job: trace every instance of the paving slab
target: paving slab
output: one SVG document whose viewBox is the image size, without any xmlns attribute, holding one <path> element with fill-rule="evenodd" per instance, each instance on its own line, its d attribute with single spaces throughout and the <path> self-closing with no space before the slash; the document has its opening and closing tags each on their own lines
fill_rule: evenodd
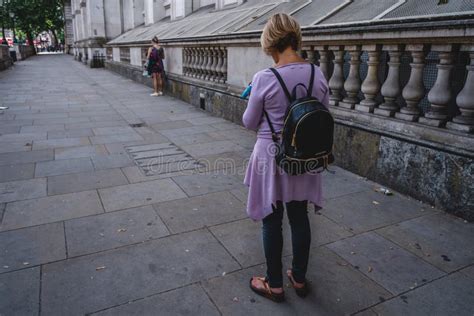
<svg viewBox="0 0 474 316">
<path fill-rule="evenodd" d="M 229 223 L 211 227 L 210 229 L 215 236 L 243 267 L 248 267 L 265 262 L 262 237 L 261 222 L 256 222 L 250 219 L 243 219 L 245 220 L 235 221 Z M 352 234 L 323 216 L 309 213 L 309 218 L 311 226 L 311 246 L 312 248 L 352 236 Z M 291 230 L 285 213 L 283 227 L 283 235 L 284 239 L 283 254 L 288 255 L 292 254 L 291 237 Z"/>
<path fill-rule="evenodd" d="M 398 195 L 389 196 L 370 190 L 346 195 L 326 201 L 323 208 L 322 213 L 334 221 L 346 227 L 355 233 L 368 231 L 403 221 L 432 213 L 428 206 Z"/>
<path fill-rule="evenodd" d="M 140 135 L 136 133 L 128 133 L 130 134 L 109 135 L 98 136 L 90 137 L 91 143 L 94 144 L 99 144 L 118 143 L 136 141 L 141 141 L 145 139 Z"/>
<path fill-rule="evenodd" d="M 425 283 L 445 275 L 445 273 L 412 254 L 395 244 L 372 232 L 367 233 L 331 243 L 327 247 L 349 262 L 354 266 L 357 266 L 361 272 L 394 294 L 398 294 L 420 286 Z"/>
<path fill-rule="evenodd" d="M 129 184 L 127 179 L 120 169 L 108 169 L 106 170 L 101 170 L 90 172 L 76 173 L 50 177 L 48 179 L 48 195 L 53 195 L 83 191 L 111 187 L 120 185 Z"/>
<path fill-rule="evenodd" d="M 197 133 L 199 134 L 185 135 L 180 135 L 176 136 L 172 135 L 173 136 L 168 136 L 168 139 L 175 144 L 179 146 L 180 146 L 203 143 L 208 143 L 216 140 L 214 139 L 206 133 Z"/>
<path fill-rule="evenodd" d="M 173 180 L 185 191 L 188 196 L 194 196 L 201 195 L 214 192 L 224 191 L 241 188 L 244 186 L 239 178 L 234 175 L 230 174 L 226 174 L 225 170 L 216 171 L 207 173 L 199 173 L 197 174 L 173 177 Z"/>
<path fill-rule="evenodd" d="M 106 211 L 111 211 L 135 207 L 145 205 L 149 205 L 160 202 L 183 198 L 187 195 L 170 179 L 163 179 L 161 180 L 157 180 L 133 184 L 111 187 L 113 188 L 100 189 L 99 192 Z"/>
<path fill-rule="evenodd" d="M 311 255 L 307 277 L 311 282 L 312 292 L 304 299 L 297 297 L 293 290 L 288 287 L 285 279 L 285 290 L 286 302 L 282 304 L 276 304 L 253 293 L 248 287 L 250 276 L 264 276 L 266 267 L 262 265 L 246 269 L 218 278 L 203 282 L 204 287 L 212 299 L 224 315 L 348 315 L 390 297 L 388 292 L 349 266 L 349 264 L 326 249 L 319 247 L 317 251 Z M 284 263 L 285 268 L 290 264 L 290 258 L 285 258 Z"/>
<path fill-rule="evenodd" d="M 161 179 L 168 178 L 185 175 L 190 175 L 194 174 L 194 170 L 192 169 L 177 171 L 176 172 L 162 173 L 159 172 L 153 173 L 153 170 L 146 175 L 144 173 L 138 166 L 131 166 L 129 167 L 122 168 L 122 170 L 126 176 L 130 183 L 136 183 L 156 180 Z"/>
<path fill-rule="evenodd" d="M 106 155 L 108 154 L 107 150 L 104 145 L 94 145 L 90 146 L 82 146 L 65 148 L 61 148 L 55 149 L 55 160 L 65 159 L 69 159 L 86 157 L 90 157 Z"/>
<path fill-rule="evenodd" d="M 24 126 L 20 129 L 22 134 L 27 133 L 36 133 L 47 132 L 48 137 L 49 139 L 49 132 L 58 131 L 64 131 L 65 127 L 64 124 L 53 124 L 49 125 L 42 125 Z"/>
<path fill-rule="evenodd" d="M 33 142 L 33 150 L 48 149 L 53 149 L 57 148 L 68 147 L 81 146 L 90 145 L 89 139 L 86 137 L 78 137 L 74 138 L 66 138 L 52 139 L 36 141 Z"/>
<path fill-rule="evenodd" d="M 98 214 L 103 212 L 102 204 L 96 191 L 83 191 L 83 192 L 52 196 L 9 203 L 7 204 L 2 223 L 0 227 L 0 231 L 8 230 L 59 221 L 91 215 Z"/>
<path fill-rule="evenodd" d="M 178 120 L 174 121 L 168 121 L 155 124 L 152 124 L 150 127 L 156 131 L 168 130 L 171 129 L 189 127 L 194 126 L 189 121 L 183 120 Z"/>
<path fill-rule="evenodd" d="M 32 133 L 28 133 L 8 134 L 4 134 L 0 136 L 0 142 L 32 142 L 33 140 L 38 141 L 43 140 L 47 138 L 47 136 L 46 132 L 34 132 Z"/>
<path fill-rule="evenodd" d="M 428 315 L 451 315 L 468 316 L 474 314 L 474 306 L 472 298 L 474 297 L 474 281 L 460 273 L 454 273 L 421 287 L 373 307 L 373 310 L 379 315 L 405 315 L 409 316 Z"/>
<path fill-rule="evenodd" d="M 461 272 L 468 276 L 469 277 L 474 280 L 474 265 L 473 265 L 471 266 L 470 266 L 466 268 L 461 270 Z"/>
<path fill-rule="evenodd" d="M 95 169 L 98 170 L 115 168 L 119 168 L 131 166 L 134 166 L 135 164 L 131 158 L 126 154 L 122 154 L 118 154 L 98 156 L 95 156 L 91 158 Z"/>
<path fill-rule="evenodd" d="M 355 176 L 348 176 L 341 168 L 333 167 L 329 167 L 336 173 L 334 174 L 327 172 L 322 173 L 322 179 L 323 187 L 322 185 L 324 199 L 331 199 L 343 196 L 348 194 L 366 191 L 373 190 L 372 182 L 360 181 L 362 180 L 356 181 Z"/>
<path fill-rule="evenodd" d="M 8 153 L 21 152 L 30 151 L 32 148 L 32 143 L 28 142 L 0 142 L 0 153 Z"/>
<path fill-rule="evenodd" d="M 0 232 L 0 272 L 6 272 L 21 269 L 46 263 L 61 260 L 66 258 L 66 253 L 64 231 L 63 223 L 53 223 L 4 232 Z"/>
<path fill-rule="evenodd" d="M 4 134 L 19 133 L 22 126 L 20 125 L 3 126 L 3 123 L 1 127 L 0 125 L 0 134 Z M 190 122 L 189 125 L 191 125 Z"/>
<path fill-rule="evenodd" d="M 128 126 L 128 124 L 126 121 L 122 120 L 123 121 L 116 121 L 96 122 L 91 122 L 71 123 L 66 123 L 64 127 L 68 130 L 78 129 L 87 128 L 103 127 L 110 126 Z"/>
<path fill-rule="evenodd" d="M 65 228 L 67 239 L 68 253 L 69 257 L 81 255 L 115 248 L 121 246 L 133 244 L 162 237 L 169 235 L 169 231 L 157 214 L 151 205 L 119 211 L 76 219 L 69 220 L 65 222 Z"/>
<path fill-rule="evenodd" d="M 176 288 L 238 269 L 238 265 L 209 233 L 205 231 L 196 231 L 191 233 L 181 234 L 96 254 L 80 257 L 43 266 L 41 299 L 43 315 L 59 314 L 64 315 L 89 313 Z"/>
<path fill-rule="evenodd" d="M 32 179 L 34 176 L 35 164 L 31 163 L 29 164 L 24 164 L 6 165 L 0 166 L 0 182 L 5 182 L 17 180 L 21 180 Z"/>
<path fill-rule="evenodd" d="M 4 153 L 0 153 L 0 165 L 21 164 L 53 160 L 54 158 L 54 150 L 36 150 L 34 151 L 20 152 Z"/>
<path fill-rule="evenodd" d="M 155 204 L 155 208 L 172 233 L 178 233 L 197 229 L 240 219 L 246 217 L 245 208 L 241 202 L 228 192 L 219 192 L 195 197 Z"/>
<path fill-rule="evenodd" d="M 166 311 L 167 314 L 174 315 L 201 315 L 205 316 L 220 315 L 220 313 L 207 296 L 204 290 L 198 285 L 194 284 L 181 288 L 128 303 L 124 305 L 113 307 L 104 311 L 91 314 L 99 316 L 134 315 L 138 316 L 147 315 L 153 315 L 160 311 Z"/>
<path fill-rule="evenodd" d="M 118 126 L 114 127 L 100 127 L 94 128 L 92 129 L 95 135 L 98 136 L 107 135 L 128 134 L 134 134 L 135 132 L 133 128 L 129 126 Z"/>
<path fill-rule="evenodd" d="M 474 240 L 474 230 L 470 224 L 459 218 L 443 213 L 439 213 L 406 221 L 377 230 L 377 233 L 394 242 L 446 272 L 452 272 L 461 268 L 474 264 L 474 244 L 464 242 L 468 240 Z"/>
<path fill-rule="evenodd" d="M 178 136 L 189 135 L 200 133 L 215 131 L 214 127 L 207 125 L 203 125 L 205 126 L 195 126 L 179 128 L 169 129 L 165 130 L 161 130 L 160 133 L 166 137 Z M 177 114 L 172 117 L 177 118 Z M 175 119 L 178 120 L 180 119 Z"/>
<path fill-rule="evenodd" d="M 238 146 L 235 142 L 227 141 L 212 141 L 214 142 L 201 143 L 197 144 L 187 145 L 181 146 L 182 149 L 194 157 L 200 157 L 219 154 L 228 152 L 243 151 L 245 147 Z"/>
<path fill-rule="evenodd" d="M 58 175 L 85 172 L 94 170 L 91 159 L 89 158 L 77 158 L 75 159 L 63 159 L 51 161 L 43 162 L 39 162 L 36 164 L 35 177 L 46 177 Z"/>
<path fill-rule="evenodd" d="M 245 151 L 234 152 L 230 152 L 214 155 L 204 156 L 197 159 L 197 160 L 202 166 L 200 169 L 201 172 L 205 172 L 215 170 L 226 169 L 230 173 L 240 174 L 244 175 L 249 161 L 250 152 L 243 150 Z"/>
<path fill-rule="evenodd" d="M 6 182 L 0 183 L 0 203 L 5 202 L 9 202 L 23 200 L 32 199 L 44 196 L 46 196 L 46 179 L 32 179 L 28 180 L 23 180 Z"/>
<path fill-rule="evenodd" d="M 8 273 L 0 274 L 0 315 L 39 315 L 39 304 L 40 282 L 40 267 L 34 267 L 36 268 L 25 269 L 18 271 Z"/>
<path fill-rule="evenodd" d="M 63 130 L 52 131 L 48 132 L 48 139 L 72 138 L 85 137 L 92 136 L 94 135 L 91 129 L 89 128 L 83 128 L 79 129 L 75 129 Z"/>
</svg>

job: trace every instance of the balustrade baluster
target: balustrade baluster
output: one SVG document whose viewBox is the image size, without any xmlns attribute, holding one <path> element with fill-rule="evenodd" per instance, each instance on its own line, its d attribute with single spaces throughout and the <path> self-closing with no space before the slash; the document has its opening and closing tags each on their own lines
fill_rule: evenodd
<svg viewBox="0 0 474 316">
<path fill-rule="evenodd" d="M 198 47 L 199 59 L 198 70 L 199 70 L 197 78 L 199 79 L 203 79 L 205 75 L 204 68 L 204 48 L 200 47 L 199 49 Z"/>
<path fill-rule="evenodd" d="M 330 55 L 330 51 L 328 51 L 328 46 L 315 46 L 313 50 L 317 50 L 319 54 L 319 66 L 327 81 L 329 81 L 330 77 L 329 71 Z"/>
<path fill-rule="evenodd" d="M 350 65 L 350 69 L 349 74 L 344 84 L 344 88 L 347 96 L 344 98 L 342 102 L 339 102 L 339 106 L 350 109 L 354 108 L 355 104 L 359 102 L 358 97 L 357 97 L 361 88 L 360 69 L 360 65 L 361 47 L 358 45 L 354 46 L 345 47 L 349 52 L 351 56 Z"/>
<path fill-rule="evenodd" d="M 210 49 L 212 61 L 211 66 L 211 81 L 216 82 L 217 76 L 217 75 L 216 71 L 218 58 L 217 57 L 215 47 L 211 47 Z"/>
<path fill-rule="evenodd" d="M 364 112 L 372 113 L 378 104 L 378 103 L 375 99 L 380 91 L 381 85 L 378 78 L 378 73 L 380 62 L 380 45 L 366 45 L 368 46 L 363 46 L 363 50 L 368 52 L 369 58 L 367 63 L 368 67 L 367 75 L 361 86 L 361 90 L 364 95 L 364 99 L 360 103 L 355 106 L 356 110 Z"/>
<path fill-rule="evenodd" d="M 221 83 L 222 81 L 222 69 L 221 71 L 223 61 L 221 49 L 220 47 L 216 47 L 217 60 L 216 73 L 216 82 Z"/>
<path fill-rule="evenodd" d="M 426 124 L 431 126 L 442 127 L 445 125 L 448 119 L 448 106 L 453 96 L 450 79 L 452 70 L 454 68 L 453 61 L 454 60 L 453 45 L 433 45 L 431 49 L 434 51 L 439 52 L 439 62 L 437 66 L 438 71 L 437 74 L 437 78 L 434 85 L 428 94 L 428 99 L 430 103 L 430 108 L 425 114 L 425 116 L 419 119 L 420 123 Z"/>
<path fill-rule="evenodd" d="M 223 79 L 223 83 L 226 83 L 227 81 L 227 50 L 224 46 L 223 51 L 223 64 L 222 69 Z"/>
<path fill-rule="evenodd" d="M 461 114 L 453 118 L 453 122 L 448 122 L 446 126 L 450 129 L 461 131 L 469 133 L 474 133 L 474 45 L 466 45 L 462 47 L 462 51 L 469 51 L 470 64 L 466 66 L 468 72 L 466 80 L 463 88 L 456 98 L 456 102 L 461 113 Z"/>
<path fill-rule="evenodd" d="M 191 55 L 192 55 L 191 59 L 191 63 L 190 68 L 191 68 L 191 72 L 190 76 L 194 78 L 195 77 L 196 77 L 197 70 L 196 67 L 197 56 L 196 55 L 196 48 L 192 47 L 194 48 L 191 48 Z"/>
<path fill-rule="evenodd" d="M 315 52 L 313 48 L 314 47 L 310 47 L 306 52 L 307 52 L 307 58 L 308 62 L 313 63 L 315 63 Z"/>
<path fill-rule="evenodd" d="M 188 67 L 187 69 L 188 57 L 188 48 L 184 47 L 183 50 L 183 75 L 185 76 L 187 75 L 187 71 Z"/>
<path fill-rule="evenodd" d="M 328 48 L 333 51 L 334 55 L 334 61 L 333 59 L 334 67 L 333 73 L 329 81 L 329 87 L 331 91 L 330 100 L 330 105 L 337 106 L 343 97 L 344 79 L 343 67 L 345 50 L 344 52 L 344 46 L 332 46 Z M 329 69 L 328 65 L 326 65 L 326 69 Z M 320 64 L 322 57 L 324 55 L 321 55 Z M 327 56 L 329 54 L 324 54 Z"/>
<path fill-rule="evenodd" d="M 377 108 L 374 110 L 374 114 L 391 117 L 399 110 L 399 106 L 395 100 L 400 96 L 401 92 L 400 79 L 400 64 L 401 66 L 400 58 L 402 54 L 403 47 L 400 45 L 384 45 L 383 49 L 388 52 L 389 56 L 389 60 L 388 64 L 389 68 L 387 77 L 381 89 L 382 96 L 384 97 L 384 102 Z"/>
<path fill-rule="evenodd" d="M 209 79 L 208 78 L 208 64 L 209 58 L 208 53 L 208 49 L 209 48 L 205 47 L 203 49 L 204 62 L 203 60 L 203 75 L 202 79 L 205 80 Z"/>
<path fill-rule="evenodd" d="M 419 117 L 420 113 L 418 106 L 419 103 L 423 98 L 425 94 L 425 88 L 423 82 L 423 71 L 425 64 L 425 58 L 424 45 L 408 45 L 405 50 L 410 52 L 413 60 L 410 64 L 411 68 L 411 71 L 409 80 L 402 91 L 402 95 L 407 105 L 406 107 L 402 107 L 398 113 L 395 113 L 395 117 L 398 118 L 409 121 L 417 121 Z"/>
</svg>

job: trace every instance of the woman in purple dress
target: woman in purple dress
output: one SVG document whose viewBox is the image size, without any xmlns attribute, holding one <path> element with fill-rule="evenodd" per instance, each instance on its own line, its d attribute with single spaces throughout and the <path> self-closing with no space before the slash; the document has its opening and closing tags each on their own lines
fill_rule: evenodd
<svg viewBox="0 0 474 316">
<path fill-rule="evenodd" d="M 247 108 L 243 116 L 243 123 L 247 128 L 258 131 L 257 138 L 246 173 L 244 183 L 249 186 L 247 213 L 253 220 L 262 220 L 263 239 L 267 268 L 267 277 L 253 277 L 250 281 L 250 288 L 258 294 L 277 302 L 284 301 L 282 265 L 282 219 L 285 206 L 291 229 L 293 253 L 292 267 L 287 271 L 287 275 L 297 294 L 303 297 L 307 295 L 309 288 L 305 277 L 308 263 L 311 238 L 310 226 L 307 213 L 308 200 L 318 208 L 322 205 L 321 178 L 319 174 L 307 174 L 292 176 L 280 171 L 276 163 L 272 149 L 273 144 L 269 125 L 263 114 L 264 108 L 276 130 L 281 133 L 286 109 L 290 104 L 276 77 L 268 68 L 255 74 L 252 83 L 252 89 Z M 285 14 L 275 14 L 266 24 L 261 37 L 261 44 L 264 51 L 273 58 L 276 68 L 290 91 L 299 83 L 308 86 L 312 66 L 297 54 L 301 41 L 301 32 L 299 24 L 291 17 Z M 316 65 L 312 95 L 327 107 L 329 101 L 329 90 L 327 82 L 320 69 Z M 297 97 L 301 98 L 306 91 L 298 86 Z"/>
<path fill-rule="evenodd" d="M 159 96 L 163 95 L 163 81 L 164 67 L 163 62 L 164 56 L 164 52 L 163 48 L 159 44 L 159 39 L 155 36 L 152 40 L 152 44 L 153 46 L 149 48 L 147 56 L 148 62 L 147 70 L 149 75 L 152 76 L 154 89 L 154 93 L 151 94 L 151 96 Z"/>
</svg>

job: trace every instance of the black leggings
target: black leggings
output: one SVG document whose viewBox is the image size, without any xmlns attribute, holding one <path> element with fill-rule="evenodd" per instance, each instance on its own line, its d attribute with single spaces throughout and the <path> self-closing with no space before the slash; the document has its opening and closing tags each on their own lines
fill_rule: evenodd
<svg viewBox="0 0 474 316">
<path fill-rule="evenodd" d="M 296 282 L 300 283 L 304 283 L 307 269 L 311 239 L 311 232 L 307 212 L 307 201 L 292 201 L 286 204 L 287 214 L 291 228 L 293 255 L 292 268 L 293 276 Z M 263 241 L 265 254 L 267 265 L 267 276 L 270 287 L 275 288 L 283 287 L 282 262 L 282 250 L 283 246 L 282 223 L 284 208 L 283 203 L 278 201 L 276 206 L 273 207 L 273 213 L 263 219 Z"/>
</svg>

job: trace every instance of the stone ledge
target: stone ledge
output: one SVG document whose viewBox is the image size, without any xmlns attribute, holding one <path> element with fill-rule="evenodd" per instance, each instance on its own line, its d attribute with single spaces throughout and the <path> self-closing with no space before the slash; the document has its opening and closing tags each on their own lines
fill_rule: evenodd
<svg viewBox="0 0 474 316">
<path fill-rule="evenodd" d="M 470 158 L 474 158 L 474 135 L 469 135 L 442 128 L 435 128 L 413 122 L 404 121 L 394 118 L 382 117 L 368 113 L 364 113 L 333 106 L 329 108 L 335 116 L 337 123 L 362 129 L 367 131 L 417 144 L 450 153 Z"/>
</svg>

